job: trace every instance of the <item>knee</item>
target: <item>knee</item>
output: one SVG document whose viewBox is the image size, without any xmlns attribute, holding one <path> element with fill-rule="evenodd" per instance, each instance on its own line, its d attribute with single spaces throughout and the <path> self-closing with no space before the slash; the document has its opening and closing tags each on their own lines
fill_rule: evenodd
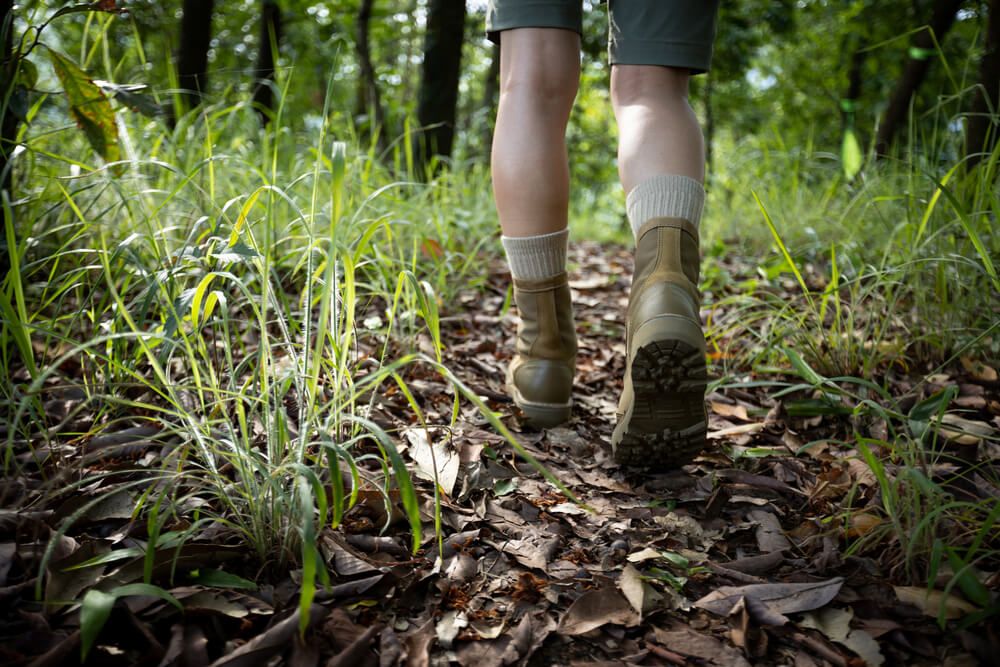
<svg viewBox="0 0 1000 667">
<path fill-rule="evenodd" d="M 687 100 L 689 75 L 689 69 L 647 65 L 616 65 L 613 70 L 611 80 L 611 89 L 612 103 L 616 106 L 625 106 Z"/>
<path fill-rule="evenodd" d="M 537 105 L 548 108 L 568 108 L 573 104 L 578 88 L 578 74 L 570 68 L 552 67 L 541 64 L 536 66 L 512 67 L 502 79 L 500 89 L 501 97 L 515 96 L 521 99 L 527 98 Z"/>
</svg>

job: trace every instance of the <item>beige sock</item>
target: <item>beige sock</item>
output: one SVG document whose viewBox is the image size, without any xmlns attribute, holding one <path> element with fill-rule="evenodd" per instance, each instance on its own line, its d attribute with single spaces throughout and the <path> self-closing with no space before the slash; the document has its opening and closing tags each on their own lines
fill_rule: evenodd
<svg viewBox="0 0 1000 667">
<path fill-rule="evenodd" d="M 660 217 L 674 217 L 686 219 L 697 227 L 699 225 L 705 198 L 704 186 L 698 181 L 684 175 L 660 174 L 649 178 L 637 185 L 627 196 L 626 203 L 627 215 L 635 235 L 649 219 Z"/>
<path fill-rule="evenodd" d="M 552 277 L 565 271 L 568 240 L 568 228 L 554 233 L 524 237 L 512 237 L 502 236 L 501 240 L 507 255 L 509 267 L 513 278 L 519 280 L 541 280 Z"/>
</svg>

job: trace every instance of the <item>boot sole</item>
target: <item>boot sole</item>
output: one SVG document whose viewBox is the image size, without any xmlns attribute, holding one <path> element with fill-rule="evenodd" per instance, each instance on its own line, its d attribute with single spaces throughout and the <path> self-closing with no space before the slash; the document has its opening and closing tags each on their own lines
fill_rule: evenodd
<svg viewBox="0 0 1000 667">
<path fill-rule="evenodd" d="M 565 404 L 542 403 L 529 401 L 523 398 L 515 386 L 508 384 L 507 388 L 515 404 L 522 412 L 525 423 L 536 428 L 552 428 L 568 422 L 571 416 L 572 402 Z"/>
<path fill-rule="evenodd" d="M 690 463 L 705 447 L 707 427 L 704 399 L 707 377 L 703 335 L 698 324 L 678 318 L 663 318 L 663 321 L 648 323 L 639 329 L 643 338 L 650 342 L 640 343 L 631 364 L 632 402 L 617 425 L 612 438 L 615 460 L 624 465 L 647 468 L 670 469 Z"/>
</svg>

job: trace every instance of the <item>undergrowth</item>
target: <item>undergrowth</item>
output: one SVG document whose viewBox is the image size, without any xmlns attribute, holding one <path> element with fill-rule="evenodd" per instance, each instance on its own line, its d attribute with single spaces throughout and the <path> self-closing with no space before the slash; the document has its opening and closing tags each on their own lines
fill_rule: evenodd
<svg viewBox="0 0 1000 667">
<path fill-rule="evenodd" d="M 472 406 L 530 460 L 496 416 L 448 370 L 439 314 L 463 288 L 484 284 L 483 258 L 498 252 L 487 169 L 481 164 L 456 165 L 431 177 L 413 172 L 407 135 L 379 155 L 376 141 L 354 136 L 344 115 L 329 106 L 318 116 L 283 125 L 281 111 L 265 132 L 249 106 L 217 104 L 183 115 L 173 127 L 122 111 L 117 114 L 124 153 L 120 175 L 91 157 L 79 136 L 40 105 L 22 137 L 14 201 L 5 201 L 11 268 L 4 280 L 4 319 L 0 339 L 1 399 L 6 416 L 4 471 L 34 465 L 46 471 L 53 496 L 85 498 L 60 527 L 63 532 L 109 494 L 126 494 L 146 529 L 144 584 L 152 584 L 157 557 L 214 524 L 219 538 L 247 546 L 261 572 L 301 567 L 304 610 L 326 574 L 315 547 L 319 528 L 338 525 L 363 492 L 403 509 L 414 549 L 426 548 L 437 526 L 424 524 L 422 501 L 386 427 L 371 416 L 387 392 L 402 396 L 416 425 L 429 425 L 408 379 L 416 367 L 447 379 L 456 405 Z M 1000 238 L 991 232 L 1000 204 L 994 185 L 997 155 L 971 174 L 926 153 L 869 167 L 854 183 L 843 182 L 836 160 L 808 146 L 793 148 L 763 141 L 731 148 L 726 169 L 713 177 L 703 243 L 710 343 L 724 378 L 778 368 L 803 380 L 776 390 L 810 392 L 837 414 L 876 416 L 894 428 L 881 439 L 860 428 L 843 448 L 853 448 L 877 476 L 883 527 L 857 544 L 858 551 L 890 543 L 907 579 L 932 582 L 947 564 L 953 585 L 974 598 L 984 595 L 971 574 L 978 561 L 997 557 L 990 536 L 998 517 L 994 506 L 962 500 L 934 470 L 949 454 L 935 446 L 934 414 L 947 410 L 946 396 L 904 411 L 883 385 L 889 367 L 922 377 L 964 354 L 997 358 Z M 59 446 L 67 440 L 84 445 L 105 432 L 144 428 L 167 452 L 156 466 L 94 472 Z M 734 285 L 725 261 L 735 250 L 759 261 L 757 279 Z M 68 415 L 51 412 L 54 395 L 82 396 Z M 608 231 L 621 215 L 606 205 L 590 221 Z M 592 210 L 599 197 L 578 200 L 576 210 Z"/>
<path fill-rule="evenodd" d="M 153 586 L 157 561 L 208 529 L 220 543 L 244 545 L 261 573 L 302 569 L 302 610 L 327 576 L 316 547 L 319 529 L 338 526 L 362 493 L 381 495 L 387 515 L 402 511 L 416 551 L 441 540 L 436 484 L 430 525 L 393 434 L 371 414 L 388 393 L 403 396 L 416 425 L 429 426 L 408 380 L 415 373 L 441 376 L 454 394 L 453 422 L 464 405 L 478 411 L 524 458 L 538 466 L 481 400 L 450 373 L 444 361 L 439 309 L 461 289 L 485 280 L 479 264 L 493 236 L 494 221 L 481 204 L 486 174 L 482 168 L 456 169 L 430 181 L 382 164 L 406 164 L 404 137 L 388 162 L 364 147 L 330 107 L 307 129 L 290 130 L 277 119 L 263 132 L 250 106 L 205 106 L 180 118 L 174 128 L 119 111 L 119 131 L 127 159 L 117 166 L 87 163 L 82 143 L 69 126 L 24 133 L 25 156 L 16 178 L 20 198 L 9 205 L 20 225 L 6 228 L 12 267 L 4 282 L 6 301 L 0 370 L 13 381 L 3 385 L 5 476 L 23 466 L 38 467 L 48 476 L 48 498 L 80 499 L 78 507 L 63 520 L 40 567 L 44 571 L 58 538 L 108 497 L 126 497 L 134 520 L 146 526 L 144 586 Z M 111 432 L 138 433 L 164 447 L 161 461 L 102 471 L 91 468 L 96 456 L 75 457 L 59 446 L 69 439 L 86 450 Z M 69 415 L 55 414 L 52 405 L 69 394 L 77 398 Z M 85 608 L 106 604 L 108 591 L 95 591 Z M 114 457 L 124 452 L 113 447 L 95 454 Z"/>
<path fill-rule="evenodd" d="M 943 156 L 958 154 L 939 137 L 936 144 L 898 159 L 872 161 L 854 182 L 845 182 L 836 159 L 805 147 L 790 149 L 748 142 L 737 149 L 733 166 L 715 181 L 716 197 L 705 224 L 708 238 L 703 287 L 708 297 L 710 350 L 720 377 L 717 387 L 738 385 L 748 371 L 796 416 L 848 421 L 848 438 L 834 444 L 841 455 L 859 459 L 871 472 L 876 495 L 867 497 L 861 488 L 841 510 L 850 553 L 877 554 L 895 580 L 959 591 L 981 611 L 966 617 L 966 624 L 1000 612 L 978 573 L 980 565 L 1000 558 L 996 529 L 1000 505 L 969 490 L 977 484 L 1000 489 L 990 465 L 964 459 L 951 440 L 980 436 L 942 426 L 961 412 L 954 407 L 955 385 L 944 391 L 927 390 L 931 378 L 957 365 L 960 360 L 994 360 L 1000 355 L 1000 277 L 1000 241 L 993 231 L 1000 208 L 995 182 L 1000 151 L 994 151 L 976 170 Z M 757 276 L 737 284 L 730 274 L 729 255 L 733 247 L 743 248 L 737 256 L 757 258 Z M 801 383 L 773 379 L 790 374 Z M 910 388 L 901 396 L 897 384 Z"/>
</svg>

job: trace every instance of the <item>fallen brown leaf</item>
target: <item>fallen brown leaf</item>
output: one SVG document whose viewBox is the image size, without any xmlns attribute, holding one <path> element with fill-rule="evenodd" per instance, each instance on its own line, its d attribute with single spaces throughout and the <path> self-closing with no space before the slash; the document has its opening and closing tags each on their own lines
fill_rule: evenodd
<svg viewBox="0 0 1000 667">
<path fill-rule="evenodd" d="M 829 580 L 809 583 L 789 583 L 757 584 L 735 587 L 722 587 L 695 602 L 695 606 L 723 616 L 728 616 L 738 601 L 744 597 L 762 602 L 768 609 L 778 614 L 784 614 L 807 611 L 823 607 L 836 596 L 845 581 L 841 576 Z"/>
<path fill-rule="evenodd" d="M 614 588 L 607 586 L 601 589 L 586 592 L 570 605 L 558 626 L 557 632 L 564 635 L 573 636 L 580 635 L 607 624 L 623 625 L 627 627 L 632 627 L 638 624 L 640 619 L 627 600 Z"/>
<path fill-rule="evenodd" d="M 750 663 L 746 660 L 739 650 L 716 639 L 710 635 L 700 633 L 689 627 L 678 625 L 669 629 L 653 628 L 653 637 L 655 641 L 672 651 L 687 656 L 707 661 L 711 665 L 717 665 L 721 667 L 749 667 Z"/>
<path fill-rule="evenodd" d="M 976 607 L 970 603 L 954 594 L 945 595 L 943 592 L 914 586 L 893 586 L 894 590 L 898 599 L 902 602 L 916 607 L 927 616 L 938 618 L 942 611 L 945 619 L 957 619 L 976 611 Z"/>
</svg>

